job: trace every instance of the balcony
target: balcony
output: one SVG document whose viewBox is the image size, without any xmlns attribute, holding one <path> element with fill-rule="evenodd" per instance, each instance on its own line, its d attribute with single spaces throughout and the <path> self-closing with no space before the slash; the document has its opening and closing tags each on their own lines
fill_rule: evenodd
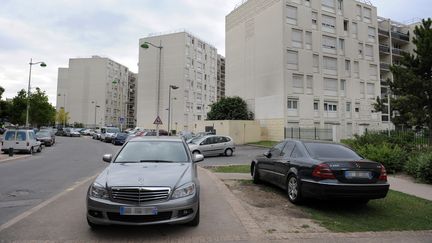
<svg viewBox="0 0 432 243">
<path fill-rule="evenodd" d="M 392 38 L 393 38 L 404 41 L 409 42 L 409 35 L 407 34 L 402 33 L 398 32 L 392 32 Z"/>
<path fill-rule="evenodd" d="M 390 64 L 386 63 L 380 63 L 380 69 L 386 71 L 390 71 Z"/>
<path fill-rule="evenodd" d="M 397 48 L 392 48 L 392 52 L 394 55 L 398 55 L 402 56 L 403 54 L 407 53 L 407 52 L 401 49 Z"/>
<path fill-rule="evenodd" d="M 388 37 L 389 36 L 389 32 L 387 30 L 381 29 L 379 27 L 378 31 L 379 35 L 387 36 Z"/>
<path fill-rule="evenodd" d="M 383 53 L 390 53 L 390 47 L 386 45 L 379 45 L 379 51 Z"/>
</svg>

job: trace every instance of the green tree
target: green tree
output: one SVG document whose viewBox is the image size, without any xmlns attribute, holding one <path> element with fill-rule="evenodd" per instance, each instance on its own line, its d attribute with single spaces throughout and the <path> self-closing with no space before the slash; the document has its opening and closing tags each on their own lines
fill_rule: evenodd
<svg viewBox="0 0 432 243">
<path fill-rule="evenodd" d="M 389 82 L 391 91 L 394 96 L 391 100 L 391 106 L 395 116 L 391 121 L 397 125 L 406 125 L 409 127 L 427 127 L 432 130 L 432 39 L 432 20 L 430 19 L 423 20 L 421 25 L 415 27 L 413 39 L 415 47 L 414 54 L 404 54 L 400 64 L 394 65 L 390 68 L 394 78 L 393 82 Z"/>
<path fill-rule="evenodd" d="M 18 94 L 12 100 L 10 116 L 10 122 L 14 124 L 25 124 L 26 118 L 27 97 L 27 92 L 23 89 L 18 92 Z"/>
<path fill-rule="evenodd" d="M 4 88 L 0 86 L 0 124 L 4 123 L 3 122 L 3 121 L 7 121 L 10 119 L 11 103 L 12 102 L 1 100 L 3 94 L 5 90 Z"/>
<path fill-rule="evenodd" d="M 241 98 L 236 96 L 234 97 L 226 97 L 211 105 L 211 110 L 207 114 L 207 120 L 254 120 L 253 113 L 248 111 L 246 102 Z"/>
<path fill-rule="evenodd" d="M 60 124 L 67 124 L 69 119 L 70 119 L 69 114 L 69 112 L 65 112 L 64 108 L 62 106 L 59 111 L 56 112 L 56 122 Z"/>
<path fill-rule="evenodd" d="M 54 107 L 50 104 L 48 100 L 48 96 L 46 95 L 45 91 L 41 91 L 40 88 L 36 88 L 36 92 L 31 93 L 30 100 L 30 106 L 29 115 L 30 123 L 37 126 L 48 125 L 53 125 L 55 122 L 55 115 L 56 111 Z"/>
</svg>

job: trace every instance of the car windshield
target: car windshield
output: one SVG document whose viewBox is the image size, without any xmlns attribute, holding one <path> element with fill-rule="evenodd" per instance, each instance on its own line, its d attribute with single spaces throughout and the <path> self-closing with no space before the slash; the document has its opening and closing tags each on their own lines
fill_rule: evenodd
<svg viewBox="0 0 432 243">
<path fill-rule="evenodd" d="M 203 141 L 203 137 L 199 136 L 201 137 L 196 137 L 189 141 L 190 144 L 199 144 L 201 141 L 202 139 Z"/>
<path fill-rule="evenodd" d="M 128 136 L 128 134 L 126 133 L 119 133 L 118 132 L 117 137 L 119 137 L 123 138 Z"/>
<path fill-rule="evenodd" d="M 36 136 L 37 137 L 49 137 L 50 135 L 51 134 L 47 131 L 41 131 L 37 133 Z"/>
<path fill-rule="evenodd" d="M 310 153 L 311 153 L 312 157 L 318 159 L 336 159 L 357 160 L 362 159 L 362 157 L 352 150 L 342 145 L 338 144 L 315 143 L 305 143 L 305 145 Z"/>
<path fill-rule="evenodd" d="M 164 141 L 137 141 L 127 143 L 125 147 L 121 151 L 114 162 L 115 163 L 128 163 L 151 162 L 189 162 L 187 151 L 182 142 Z"/>
</svg>

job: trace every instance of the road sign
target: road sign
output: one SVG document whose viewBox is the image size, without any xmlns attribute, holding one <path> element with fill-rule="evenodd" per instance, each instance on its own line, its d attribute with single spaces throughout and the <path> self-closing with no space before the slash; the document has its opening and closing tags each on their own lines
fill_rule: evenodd
<svg viewBox="0 0 432 243">
<path fill-rule="evenodd" d="M 122 125 L 124 122 L 125 118 L 123 117 L 119 117 L 119 121 Z"/>
<path fill-rule="evenodd" d="M 155 119 L 155 120 L 153 124 L 158 125 L 162 125 L 163 124 L 162 121 L 159 116 Z"/>
</svg>

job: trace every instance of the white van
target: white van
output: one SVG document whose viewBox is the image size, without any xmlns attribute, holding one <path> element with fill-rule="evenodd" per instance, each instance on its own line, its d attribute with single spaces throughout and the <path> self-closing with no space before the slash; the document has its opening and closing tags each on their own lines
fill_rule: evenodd
<svg viewBox="0 0 432 243">
<path fill-rule="evenodd" d="M 42 152 L 42 146 L 41 142 L 37 141 L 33 130 L 28 130 L 22 129 L 24 130 L 8 130 L 3 134 L 2 148 L 1 148 L 4 153 L 8 153 L 9 148 L 13 148 L 15 152 L 25 152 L 31 154 L 35 152 Z"/>
</svg>

